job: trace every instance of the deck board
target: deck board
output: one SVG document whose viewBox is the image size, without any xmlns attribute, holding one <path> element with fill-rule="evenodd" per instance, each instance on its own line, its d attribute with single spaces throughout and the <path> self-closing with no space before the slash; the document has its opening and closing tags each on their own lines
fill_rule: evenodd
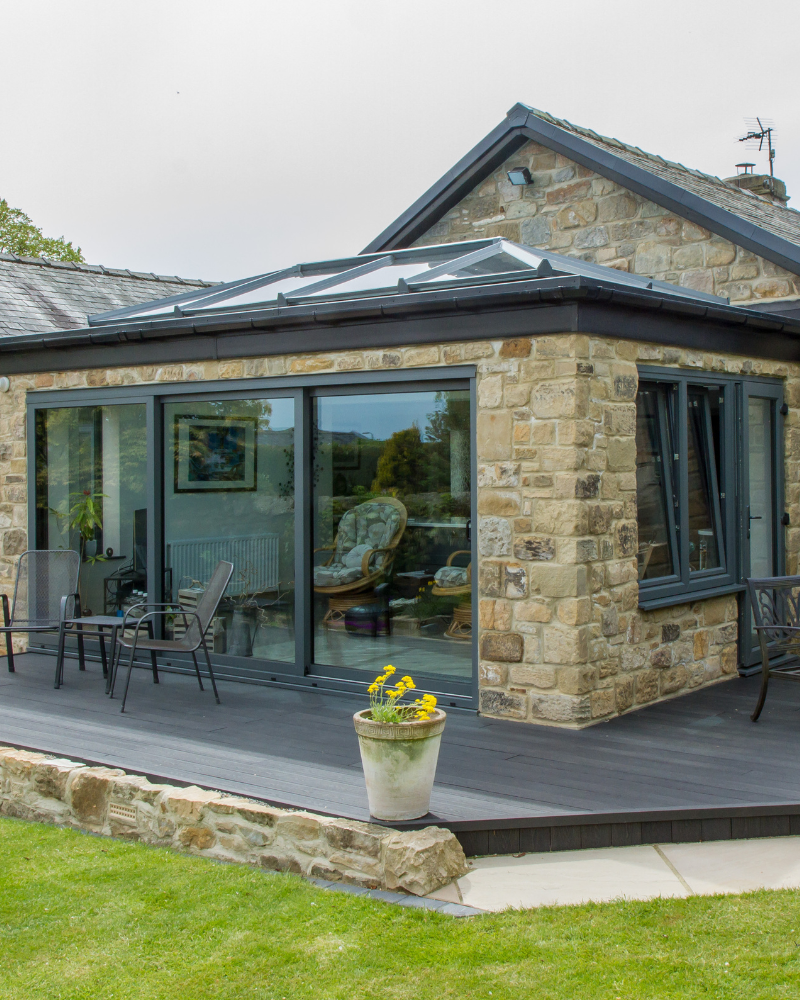
<svg viewBox="0 0 800 1000">
<path fill-rule="evenodd" d="M 758 679 L 737 679 L 578 732 L 481 718 L 469 713 L 450 712 L 443 742 L 430 819 L 447 824 L 507 825 L 513 819 L 585 817 L 678 810 L 797 805 L 800 814 L 800 686 L 775 682 L 760 722 L 753 726 L 748 716 L 757 694 Z M 99 664 L 89 662 L 84 674 L 68 663 L 64 688 L 52 689 L 53 658 L 40 653 L 18 656 L 18 672 L 10 676 L 0 658 L 0 741 L 185 783 L 194 783 L 283 805 L 368 820 L 367 804 L 351 715 L 364 704 L 356 697 L 220 682 L 221 706 L 190 677 L 165 672 L 156 687 L 145 670 L 134 672 L 128 712 L 119 714 L 120 698 L 106 698 Z"/>
</svg>

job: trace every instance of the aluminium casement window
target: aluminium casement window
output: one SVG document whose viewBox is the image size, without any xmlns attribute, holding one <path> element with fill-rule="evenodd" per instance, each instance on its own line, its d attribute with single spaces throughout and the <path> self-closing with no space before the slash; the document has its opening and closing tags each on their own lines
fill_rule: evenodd
<svg viewBox="0 0 800 1000">
<path fill-rule="evenodd" d="M 723 586 L 734 582 L 733 549 L 734 524 L 728 497 L 732 498 L 733 469 L 731 439 L 734 415 L 733 385 L 727 381 L 705 382 L 681 376 L 669 376 L 662 381 L 641 378 L 637 398 L 636 445 L 636 476 L 638 515 L 638 574 L 640 585 L 640 602 Z"/>
</svg>

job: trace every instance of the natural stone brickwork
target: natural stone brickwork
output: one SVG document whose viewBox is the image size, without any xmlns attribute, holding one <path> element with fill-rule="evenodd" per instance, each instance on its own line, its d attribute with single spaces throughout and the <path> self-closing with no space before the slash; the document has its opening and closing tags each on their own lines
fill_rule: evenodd
<svg viewBox="0 0 800 1000">
<path fill-rule="evenodd" d="M 368 887 L 407 891 L 422 896 L 467 873 L 468 868 L 462 848 L 452 832 L 434 827 L 403 833 L 372 824 L 274 808 L 266 804 L 196 787 L 178 787 L 155 783 L 115 768 L 91 767 L 39 753 L 0 747 L 0 814 L 56 824 L 173 849 L 221 861 L 244 863 L 275 871 L 285 871 Z"/>
<path fill-rule="evenodd" d="M 706 599 L 647 613 L 638 609 L 635 461 L 635 400 L 638 382 L 637 363 L 701 370 L 771 376 L 783 379 L 790 411 L 786 419 L 786 505 L 793 526 L 800 523 L 800 366 L 584 335 L 566 334 L 371 351 L 282 356 L 263 359 L 12 376 L 10 393 L 0 394 L 0 472 L 2 476 L 0 585 L 10 593 L 16 557 L 26 547 L 25 402 L 29 389 L 228 379 L 313 372 L 364 371 L 475 363 L 478 375 L 478 576 L 481 602 L 473 611 L 479 639 L 481 710 L 487 715 L 555 725 L 581 726 L 736 674 L 736 598 Z M 787 572 L 797 572 L 800 528 L 787 528 Z"/>
<path fill-rule="evenodd" d="M 582 166 L 534 142 L 529 142 L 433 226 L 415 245 L 420 246 L 488 237 L 501 237 L 536 248 L 547 249 L 641 275 L 730 298 L 735 303 L 800 296 L 800 278 L 711 232 L 674 214 Z M 505 173 L 510 166 L 528 166 L 534 182 L 527 186 L 512 186 Z"/>
</svg>

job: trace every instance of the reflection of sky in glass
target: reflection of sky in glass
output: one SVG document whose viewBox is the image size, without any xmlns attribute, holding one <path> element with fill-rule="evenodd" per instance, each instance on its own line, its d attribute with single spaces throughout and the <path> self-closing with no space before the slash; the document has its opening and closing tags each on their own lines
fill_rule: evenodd
<svg viewBox="0 0 800 1000">
<path fill-rule="evenodd" d="M 424 441 L 430 414 L 445 409 L 444 394 L 435 392 L 411 392 L 346 396 L 318 397 L 318 426 L 321 431 L 352 432 L 380 440 L 387 440 L 395 432 L 417 425 Z M 447 393 L 456 399 L 468 399 L 468 390 L 451 390 Z"/>
<path fill-rule="evenodd" d="M 314 294 L 322 296 L 383 288 L 390 288 L 396 285 L 400 278 L 408 279 L 430 268 L 430 265 L 417 261 L 409 264 L 387 266 L 355 277 L 349 280 Z"/>
</svg>

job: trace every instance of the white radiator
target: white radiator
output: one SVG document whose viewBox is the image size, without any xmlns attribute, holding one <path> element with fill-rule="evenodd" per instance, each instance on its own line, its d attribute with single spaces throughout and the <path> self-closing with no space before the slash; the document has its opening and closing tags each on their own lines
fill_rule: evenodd
<svg viewBox="0 0 800 1000">
<path fill-rule="evenodd" d="M 235 537 L 190 539 L 172 542 L 167 545 L 167 565 L 172 571 L 172 589 L 175 594 L 180 587 L 189 587 L 194 580 L 206 584 L 219 560 L 231 561 L 234 566 L 233 574 L 226 593 L 232 596 L 248 593 L 253 594 L 277 589 L 279 581 L 279 537 L 276 533 Z"/>
</svg>

